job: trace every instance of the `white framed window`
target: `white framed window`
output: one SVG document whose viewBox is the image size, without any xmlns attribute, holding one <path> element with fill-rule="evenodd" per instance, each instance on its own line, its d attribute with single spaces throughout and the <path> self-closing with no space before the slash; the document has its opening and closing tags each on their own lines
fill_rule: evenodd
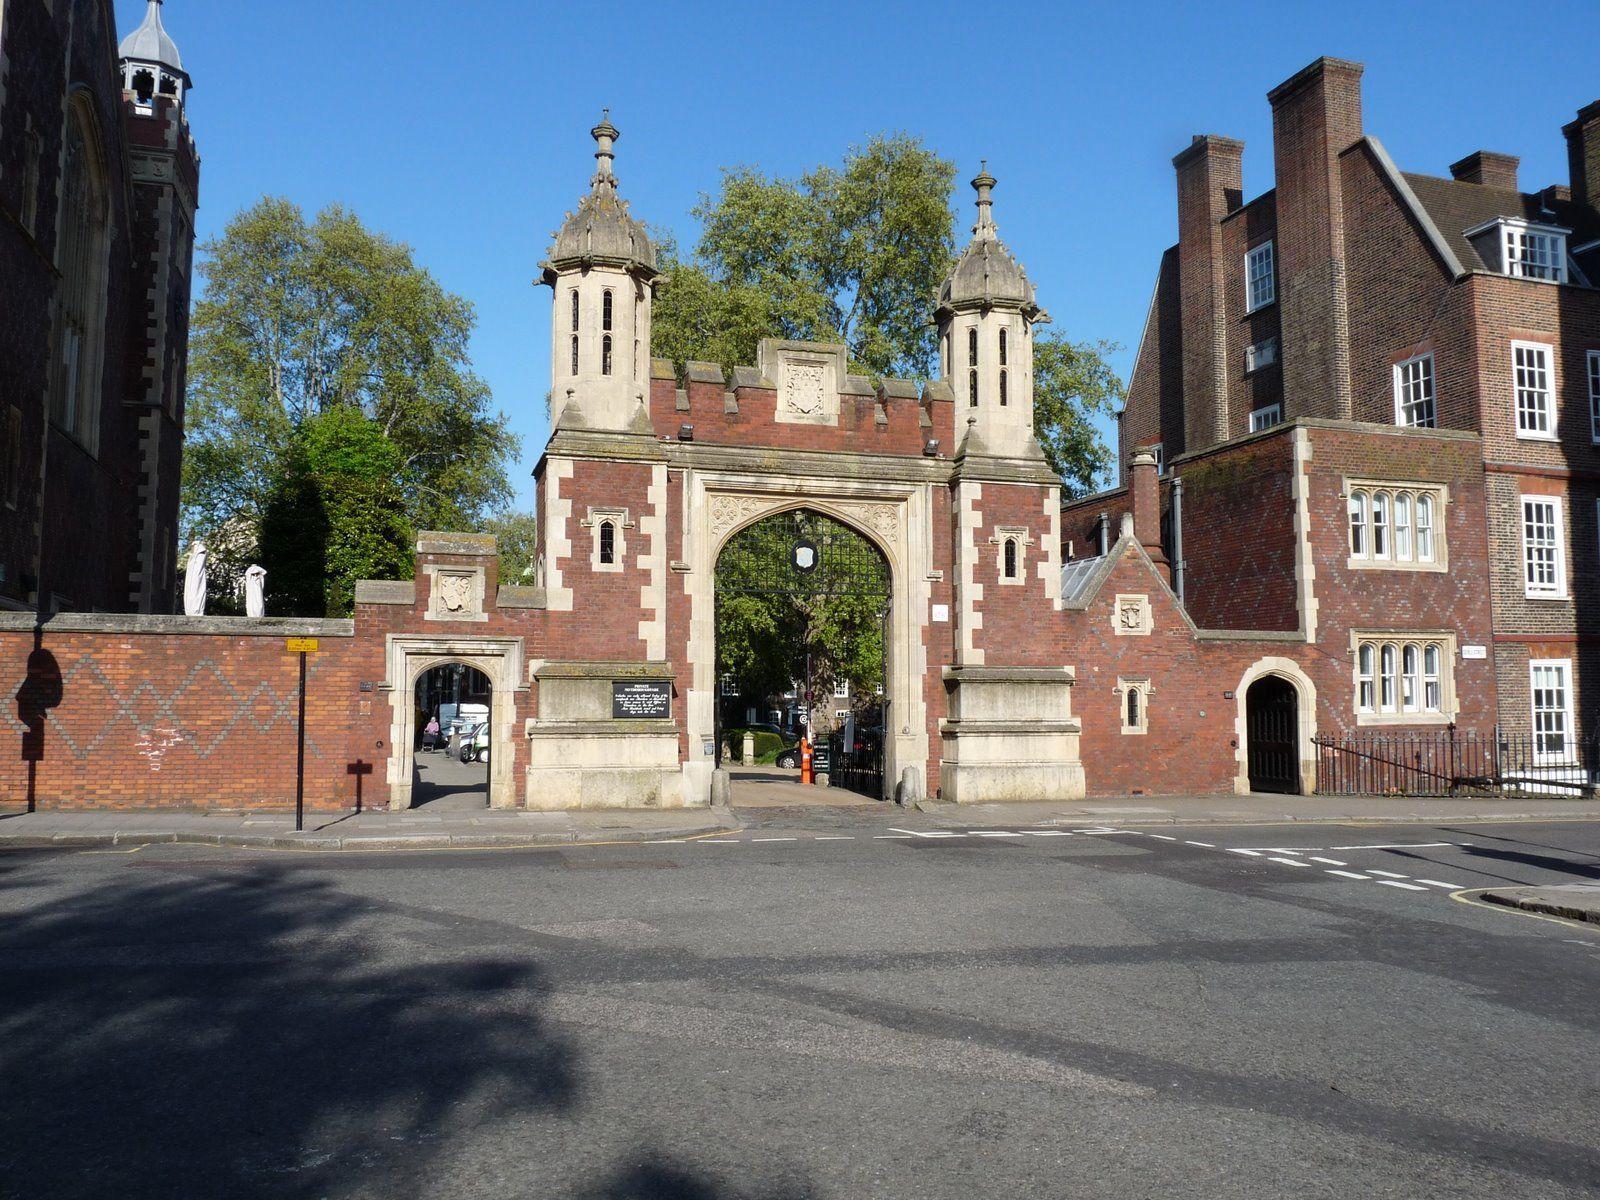
<svg viewBox="0 0 1600 1200">
<path fill-rule="evenodd" d="M 1551 345 L 1513 340 L 1512 346 L 1517 436 L 1522 438 L 1555 439 L 1554 392 L 1552 374 L 1552 350 Z"/>
<path fill-rule="evenodd" d="M 836 699 L 845 699 L 849 697 L 850 691 L 848 680 L 843 679 L 835 680 L 833 694 Z"/>
<path fill-rule="evenodd" d="M 1455 654 L 1455 635 L 1447 633 L 1352 632 L 1354 704 L 1359 724 L 1443 724 L 1454 715 L 1453 665 Z"/>
<path fill-rule="evenodd" d="M 1433 428 L 1436 422 L 1435 403 L 1435 375 L 1433 354 L 1419 355 L 1394 366 L 1394 387 L 1396 424 L 1402 426 Z"/>
<path fill-rule="evenodd" d="M 1156 443 L 1148 447 L 1155 457 L 1158 476 L 1166 473 L 1166 464 L 1163 443 Z"/>
<path fill-rule="evenodd" d="M 1587 354 L 1587 374 L 1592 440 L 1600 445 L 1600 350 L 1590 350 Z"/>
<path fill-rule="evenodd" d="M 1530 660 L 1530 696 L 1535 758 L 1546 760 L 1562 758 L 1570 754 L 1574 731 L 1570 659 Z"/>
<path fill-rule="evenodd" d="M 1256 432 L 1271 428 L 1282 423 L 1282 413 L 1281 404 L 1275 403 L 1250 412 L 1250 432 Z"/>
<path fill-rule="evenodd" d="M 1247 312 L 1253 312 L 1275 301 L 1275 275 L 1274 244 L 1270 240 L 1246 252 L 1245 260 Z"/>
<path fill-rule="evenodd" d="M 1564 599 L 1566 595 L 1563 542 L 1562 500 L 1557 497 L 1524 495 L 1521 499 L 1522 510 L 1525 595 L 1530 598 L 1549 598 Z"/>
<path fill-rule="evenodd" d="M 1565 277 L 1567 231 L 1557 227 L 1539 225 L 1515 219 L 1506 219 L 1501 221 L 1502 259 L 1505 274 L 1517 277 L 1563 282 Z"/>
<path fill-rule="evenodd" d="M 1356 568 L 1443 570 L 1447 565 L 1444 552 L 1442 516 L 1447 502 L 1447 489 L 1438 485 L 1375 483 L 1370 481 L 1346 481 L 1349 552 L 1348 566 Z"/>
<path fill-rule="evenodd" d="M 1245 354 L 1245 374 L 1251 373 L 1277 362 L 1279 342 L 1277 337 L 1270 337 L 1247 346 Z"/>
<path fill-rule="evenodd" d="M 721 681 L 721 694 L 726 698 L 737 698 L 740 694 L 738 682 L 732 674 L 725 674 Z"/>
</svg>

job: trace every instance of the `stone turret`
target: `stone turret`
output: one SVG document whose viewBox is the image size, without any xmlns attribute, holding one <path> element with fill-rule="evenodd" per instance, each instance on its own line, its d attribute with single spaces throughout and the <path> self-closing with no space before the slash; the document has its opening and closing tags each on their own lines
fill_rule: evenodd
<svg viewBox="0 0 1600 1200">
<path fill-rule="evenodd" d="M 1033 327 L 1050 319 L 1037 304 L 1035 290 L 1025 271 L 999 237 L 992 213 L 992 193 L 997 181 L 984 167 L 971 182 L 976 194 L 977 218 L 970 241 L 939 291 L 936 313 L 941 345 L 941 375 L 956 397 L 958 429 L 966 415 L 963 449 L 968 453 L 1036 457 L 1039 453 L 1033 437 Z"/>
<path fill-rule="evenodd" d="M 649 382 L 650 315 L 654 281 L 659 275 L 654 247 L 642 223 L 632 216 L 627 203 L 620 198 L 613 169 L 614 146 L 620 135 L 606 115 L 592 130 L 597 166 L 589 191 L 555 234 L 542 271 L 542 281 L 553 290 L 551 410 L 553 429 L 574 428 L 649 433 L 647 398 Z"/>
</svg>

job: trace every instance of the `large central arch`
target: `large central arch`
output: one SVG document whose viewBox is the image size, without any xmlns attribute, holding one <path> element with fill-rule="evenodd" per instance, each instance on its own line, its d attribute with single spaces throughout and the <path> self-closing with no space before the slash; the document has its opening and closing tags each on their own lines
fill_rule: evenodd
<svg viewBox="0 0 1600 1200">
<path fill-rule="evenodd" d="M 688 753 L 684 768 L 687 795 L 709 795 L 716 750 L 715 566 L 723 548 L 734 535 L 763 518 L 797 509 L 809 509 L 846 525 L 867 539 L 881 552 L 889 567 L 891 600 L 886 644 L 885 699 L 891 725 L 885 730 L 885 779 L 900 781 L 907 767 L 915 770 L 915 786 L 920 795 L 929 746 L 926 697 L 923 688 L 928 657 L 926 639 L 933 565 L 932 539 L 934 503 L 931 485 L 855 478 L 689 470 L 685 472 L 684 558 L 679 565 L 690 600 L 689 660 L 691 681 L 686 706 Z"/>
</svg>

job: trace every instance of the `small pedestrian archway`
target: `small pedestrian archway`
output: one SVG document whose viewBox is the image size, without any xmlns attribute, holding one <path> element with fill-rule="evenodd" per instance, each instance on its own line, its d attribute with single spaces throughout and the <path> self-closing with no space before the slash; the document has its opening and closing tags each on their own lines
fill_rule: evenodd
<svg viewBox="0 0 1600 1200">
<path fill-rule="evenodd" d="M 1263 659 L 1247 670 L 1236 692 L 1238 703 L 1236 735 L 1239 770 L 1235 783 L 1236 791 L 1308 794 L 1315 790 L 1315 760 L 1312 743 L 1315 733 L 1316 703 L 1314 683 L 1292 659 Z"/>
<path fill-rule="evenodd" d="M 488 676 L 463 661 L 428 667 L 418 678 L 414 688 L 415 722 L 412 742 L 415 763 L 412 802 L 414 808 L 426 808 L 433 812 L 457 812 L 488 807 L 488 769 L 494 753 L 507 748 L 494 746 L 488 719 L 493 700 L 493 688 Z"/>
<path fill-rule="evenodd" d="M 718 549 L 714 572 L 716 694 L 715 733 L 719 763 L 734 773 L 734 803 L 848 802 L 840 786 L 873 801 L 885 798 L 884 747 L 890 705 L 888 671 L 894 572 L 884 551 L 865 533 L 817 508 L 801 504 L 771 512 L 733 530 Z M 830 789 L 818 791 L 796 785 L 797 743 L 802 733 L 827 754 Z M 753 761 L 744 761 L 747 746 L 756 753 Z"/>
<path fill-rule="evenodd" d="M 487 801 L 489 808 L 513 808 L 518 806 L 515 769 L 519 757 L 516 733 L 517 695 L 527 689 L 522 679 L 522 642 L 520 638 L 452 637 L 417 635 L 390 635 L 386 648 L 386 678 L 384 686 L 391 702 L 390 753 L 386 770 L 391 810 L 410 809 L 420 797 L 417 792 L 417 750 L 426 721 L 417 707 L 419 689 L 425 691 L 428 674 L 443 666 L 475 672 L 486 681 L 488 689 L 488 741 Z"/>
</svg>

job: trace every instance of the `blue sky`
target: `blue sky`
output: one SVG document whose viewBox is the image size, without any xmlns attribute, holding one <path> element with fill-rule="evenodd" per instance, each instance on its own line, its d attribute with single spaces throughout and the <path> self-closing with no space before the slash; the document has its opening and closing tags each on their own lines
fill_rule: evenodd
<svg viewBox="0 0 1600 1200">
<path fill-rule="evenodd" d="M 957 162 L 964 181 L 988 158 L 1001 233 L 1027 267 L 1057 325 L 1074 337 L 1118 340 L 1125 376 L 1147 305 L 1159 251 L 1176 240 L 1172 156 L 1198 131 L 1245 139 L 1245 186 L 1251 196 L 1272 186 L 1269 89 L 1321 53 L 1365 62 L 1365 120 L 1403 169 L 1445 175 L 1450 162 L 1478 147 L 1520 154 L 1525 189 L 1568 180 L 1560 125 L 1600 93 L 1593 52 L 1598 0 L 1548 0 L 1533 19 L 1514 18 L 1501 3 L 1201 3 L 981 6 L 932 3 L 552 4 L 504 0 L 168 0 L 163 16 L 195 81 L 190 117 L 204 158 L 199 236 L 215 235 L 234 212 L 270 192 L 314 210 L 335 201 L 414 249 L 420 262 L 479 309 L 473 359 L 525 443 L 512 477 L 524 504 L 546 432 L 549 290 L 531 286 L 551 232 L 584 189 L 593 164 L 587 131 L 607 104 L 620 131 L 617 173 L 636 214 L 694 244 L 689 209 L 726 166 L 746 164 L 792 176 L 878 131 L 907 130 Z M 145 0 L 115 0 L 124 32 L 141 20 Z M 972 216 L 966 186 L 957 195 L 962 235 Z"/>
</svg>

